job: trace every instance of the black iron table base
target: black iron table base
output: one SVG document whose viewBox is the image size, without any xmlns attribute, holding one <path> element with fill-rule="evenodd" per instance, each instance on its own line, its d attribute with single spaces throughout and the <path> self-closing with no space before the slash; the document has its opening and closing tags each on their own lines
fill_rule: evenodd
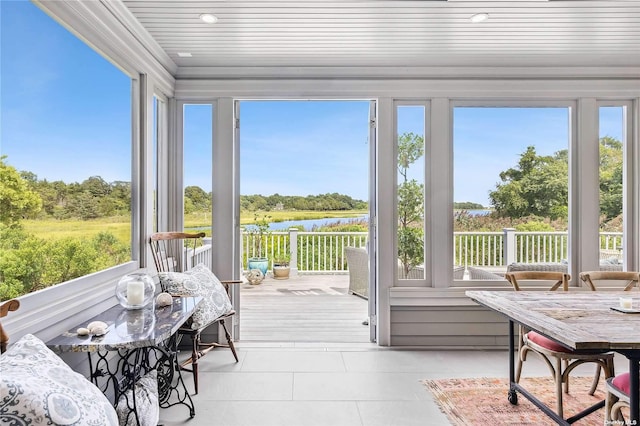
<svg viewBox="0 0 640 426">
<path fill-rule="evenodd" d="M 102 336 L 78 336 L 75 328 L 49 341 L 47 345 L 58 352 L 88 352 L 90 380 L 107 395 L 113 395 L 114 407 L 124 398 L 128 409 L 126 424 L 141 424 L 136 402 L 136 382 L 152 370 L 156 370 L 157 374 L 159 408 L 166 408 L 178 405 L 184 405 L 188 408 L 190 418 L 195 417 L 195 407 L 182 376 L 181 369 L 177 358 L 179 339 L 176 332 L 188 319 L 203 298 L 197 297 L 174 298 L 173 305 L 160 308 L 153 307 L 137 310 L 129 310 L 117 305 L 88 321 L 99 320 L 105 322 L 108 326 L 107 332 Z"/>
</svg>

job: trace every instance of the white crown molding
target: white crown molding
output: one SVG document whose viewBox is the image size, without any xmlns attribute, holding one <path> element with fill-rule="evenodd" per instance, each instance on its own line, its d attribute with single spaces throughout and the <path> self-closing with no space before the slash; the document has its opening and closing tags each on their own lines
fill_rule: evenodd
<svg viewBox="0 0 640 426">
<path fill-rule="evenodd" d="M 221 97 L 246 98 L 309 99 L 313 98 L 350 99 L 369 99 L 388 97 L 397 99 L 432 98 L 444 98 L 465 100 L 482 99 L 495 99 L 562 100 L 589 97 L 604 99 L 631 99 L 640 96 L 640 78 L 616 79 L 490 79 L 462 79 L 377 79 L 369 78 L 349 79 L 327 78 L 321 79 L 283 78 L 277 79 L 227 79 L 177 80 L 175 93 L 177 99 L 203 100 Z"/>
<path fill-rule="evenodd" d="M 139 42 L 173 75 L 177 74 L 178 67 L 171 58 L 146 29 L 133 15 L 130 11 L 120 0 L 116 1 L 112 0 L 101 0 L 104 6 L 110 10 L 120 21 Z"/>
<path fill-rule="evenodd" d="M 627 78 L 638 79 L 640 75 L 640 66 L 620 67 L 504 67 L 497 66 L 487 67 L 442 66 L 438 67 L 379 66 L 375 67 L 364 66 L 344 67 L 296 67 L 241 66 L 237 67 L 180 67 L 175 78 L 180 80 L 197 79 L 259 79 L 263 78 L 282 79 L 298 78 L 302 79 L 329 78 L 379 78 L 394 79 L 417 78 L 490 78 L 495 79 L 526 78 L 530 79 L 569 78 L 573 79 L 586 78 L 608 79 L 613 78 Z"/>
</svg>

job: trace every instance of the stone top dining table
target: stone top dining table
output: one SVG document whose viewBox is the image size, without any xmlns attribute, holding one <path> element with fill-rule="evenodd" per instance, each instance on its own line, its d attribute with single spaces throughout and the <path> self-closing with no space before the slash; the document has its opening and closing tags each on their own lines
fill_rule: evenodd
<svg viewBox="0 0 640 426">
<path fill-rule="evenodd" d="M 513 364 L 514 350 L 514 323 L 521 324 L 550 338 L 570 349 L 595 352 L 610 351 L 618 352 L 629 359 L 630 385 L 630 424 L 639 424 L 640 408 L 638 391 L 640 351 L 640 313 L 624 313 L 611 308 L 618 308 L 620 296 L 632 297 L 634 307 L 640 307 L 640 293 L 609 291 L 594 292 L 590 291 L 555 292 L 539 291 L 466 291 L 466 295 L 476 302 L 509 318 L 510 336 L 510 375 L 511 387 L 510 392 L 520 387 L 514 382 Z M 554 419 L 560 424 L 570 424 L 558 419 Z M 526 392 L 520 392 L 530 399 Z"/>
</svg>

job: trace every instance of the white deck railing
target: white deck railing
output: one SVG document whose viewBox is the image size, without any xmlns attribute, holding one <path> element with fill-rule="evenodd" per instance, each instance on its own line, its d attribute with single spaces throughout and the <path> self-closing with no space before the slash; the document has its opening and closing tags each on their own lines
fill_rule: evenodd
<svg viewBox="0 0 640 426">
<path fill-rule="evenodd" d="M 515 262 L 526 263 L 553 262 L 558 263 L 568 259 L 568 234 L 564 232 L 518 232 L 508 227 L 501 232 L 454 232 L 454 264 L 459 265 L 486 267 L 501 267 Z M 346 273 L 347 269 L 344 246 L 367 247 L 368 232 L 304 232 L 294 229 L 289 231 L 275 231 L 262 236 L 263 255 L 272 260 L 281 257 L 288 257 L 293 271 L 308 273 Z M 601 258 L 616 256 L 622 258 L 622 232 L 600 232 Z M 242 233 L 242 265 L 246 269 L 247 259 L 257 255 L 253 242 L 257 235 L 249 233 Z M 203 262 L 210 266 L 209 242 L 205 240 L 205 245 L 196 250 L 196 263 Z"/>
<path fill-rule="evenodd" d="M 262 237 L 262 255 L 271 260 L 284 257 L 289 258 L 291 269 L 298 272 L 331 273 L 347 272 L 346 258 L 344 252 L 345 246 L 366 247 L 368 232 L 306 232 L 292 229 L 288 231 L 274 231 Z M 257 235 L 250 233 L 242 233 L 242 262 L 246 266 L 248 258 L 258 256 L 254 242 Z"/>
</svg>

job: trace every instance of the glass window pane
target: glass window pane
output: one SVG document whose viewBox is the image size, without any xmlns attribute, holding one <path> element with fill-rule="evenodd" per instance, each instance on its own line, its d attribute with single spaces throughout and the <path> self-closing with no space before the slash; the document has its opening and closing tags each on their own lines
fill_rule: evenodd
<svg viewBox="0 0 640 426">
<path fill-rule="evenodd" d="M 0 300 L 4 300 L 90 274 L 131 260 L 131 79 L 56 22 L 30 2 L 3 2 L 1 19 L 2 43 L 2 77 L 1 118 L 2 159 L 0 165 L 3 183 L 9 179 L 17 190 L 10 195 L 12 208 L 0 212 Z"/>
<path fill-rule="evenodd" d="M 212 210 L 212 146 L 213 124 L 213 106 L 209 104 L 189 104 L 184 106 L 184 219 L 184 225 L 185 229 L 195 230 L 207 232 L 207 236 L 211 236 Z"/>
<path fill-rule="evenodd" d="M 151 151 L 153 156 L 152 165 L 153 169 L 152 173 L 153 177 L 153 211 L 152 224 L 153 232 L 157 232 L 159 228 L 158 223 L 158 167 L 159 131 L 158 127 L 160 123 L 158 118 L 160 101 L 155 95 L 153 98 L 153 106 L 152 117 L 153 121 L 152 128 L 152 136 L 153 146 Z"/>
<path fill-rule="evenodd" d="M 425 210 L 424 206 L 425 170 L 425 107 L 421 105 L 404 105 L 398 107 L 396 112 L 397 124 L 397 151 L 398 183 L 397 194 L 398 206 L 397 210 L 398 220 L 397 228 L 398 242 L 398 279 L 425 279 Z"/>
<path fill-rule="evenodd" d="M 454 280 L 500 279 L 510 263 L 538 264 L 543 263 L 564 264 L 568 263 L 568 182 L 569 108 L 457 107 L 454 111 Z"/>
<path fill-rule="evenodd" d="M 623 152 L 625 128 L 624 121 L 624 107 L 599 107 L 599 160 L 600 218 L 600 249 L 599 256 L 601 264 L 616 265 L 622 270 L 623 256 Z M 617 266 L 610 266 L 611 269 Z"/>
</svg>

